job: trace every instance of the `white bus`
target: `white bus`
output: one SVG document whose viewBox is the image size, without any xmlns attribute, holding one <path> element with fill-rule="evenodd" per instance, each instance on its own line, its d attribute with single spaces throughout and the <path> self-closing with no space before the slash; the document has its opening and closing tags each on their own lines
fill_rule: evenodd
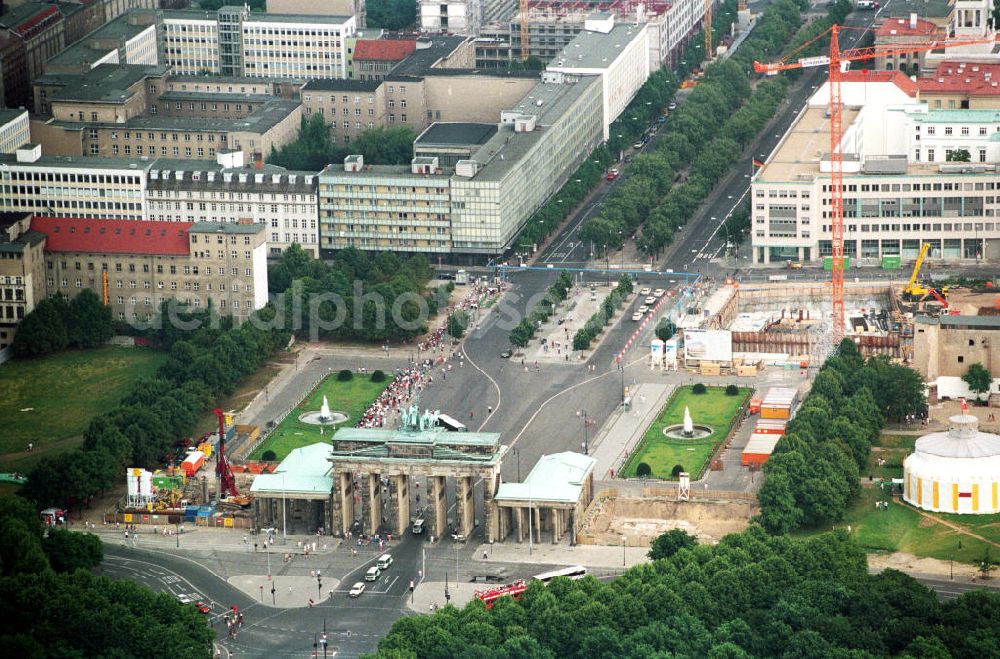
<svg viewBox="0 0 1000 659">
<path fill-rule="evenodd" d="M 445 414 L 441 413 L 438 416 L 437 424 L 448 431 L 455 432 L 466 432 L 467 428 L 465 425 L 453 418 Z"/>
<path fill-rule="evenodd" d="M 546 583 L 556 577 L 562 576 L 574 580 L 580 579 L 587 575 L 587 571 L 585 567 L 578 565 L 547 572 L 534 576 L 533 580 L 539 581 Z"/>
</svg>

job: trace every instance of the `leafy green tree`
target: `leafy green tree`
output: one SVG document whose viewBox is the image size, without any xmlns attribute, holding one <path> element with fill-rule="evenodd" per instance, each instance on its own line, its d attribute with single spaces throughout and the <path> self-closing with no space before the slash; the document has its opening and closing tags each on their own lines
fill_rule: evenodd
<svg viewBox="0 0 1000 659">
<path fill-rule="evenodd" d="M 459 309 L 449 315 L 447 325 L 447 334 L 457 339 L 461 339 L 469 325 L 469 316 L 466 311 Z"/>
<path fill-rule="evenodd" d="M 589 347 L 592 340 L 592 337 L 586 328 L 582 328 L 574 334 L 573 341 L 573 349 L 579 351 L 585 350 Z"/>
<path fill-rule="evenodd" d="M 49 531 L 42 541 L 42 547 L 47 556 L 52 569 L 58 572 L 72 572 L 78 569 L 90 570 L 100 564 L 103 559 L 103 546 L 100 539 L 95 534 L 71 532 L 65 529 L 57 528 Z"/>
<path fill-rule="evenodd" d="M 65 297 L 59 294 L 40 300 L 33 311 L 20 322 L 13 343 L 13 350 L 16 355 L 24 357 L 41 356 L 66 349 L 69 345 L 69 332 L 66 322 L 69 307 Z"/>
<path fill-rule="evenodd" d="M 673 322 L 664 316 L 657 325 L 655 330 L 655 334 L 657 338 L 663 341 L 669 341 L 676 333 L 676 327 Z"/>
<path fill-rule="evenodd" d="M 961 149 L 957 149 L 946 152 L 946 160 L 949 162 L 965 162 L 967 163 L 971 161 L 971 156 L 969 150 L 963 148 Z"/>
<path fill-rule="evenodd" d="M 977 395 L 977 400 L 982 400 L 982 394 L 988 393 L 992 385 L 992 375 L 980 362 L 976 362 L 970 365 L 966 373 L 962 376 L 962 380 L 967 384 L 970 390 Z"/>
<path fill-rule="evenodd" d="M 69 304 L 66 322 L 71 346 L 83 348 L 93 348 L 106 342 L 112 338 L 113 334 L 111 308 L 103 304 L 96 294 L 89 289 L 83 289 Z"/>
<path fill-rule="evenodd" d="M 651 560 L 656 560 L 671 557 L 679 551 L 683 549 L 689 549 L 694 547 L 698 544 L 697 538 L 689 534 L 682 529 L 671 529 L 655 538 L 651 544 L 650 549 L 647 555 Z"/>
</svg>

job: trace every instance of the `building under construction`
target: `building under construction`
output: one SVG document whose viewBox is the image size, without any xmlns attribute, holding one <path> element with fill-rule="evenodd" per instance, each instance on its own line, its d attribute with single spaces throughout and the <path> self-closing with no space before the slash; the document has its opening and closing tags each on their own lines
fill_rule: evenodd
<svg viewBox="0 0 1000 659">
<path fill-rule="evenodd" d="M 662 0 L 582 0 L 570 2 L 561 2 L 554 0 L 527 0 L 526 4 L 527 30 L 522 30 L 522 12 L 516 12 L 512 15 L 487 17 L 476 41 L 476 68 L 507 68 L 510 62 L 521 61 L 530 55 L 548 63 L 584 29 L 585 20 L 597 14 L 611 14 L 620 23 L 646 23 L 650 32 L 650 62 L 653 70 L 676 64 L 684 47 L 701 28 L 707 2 L 703 0 L 677 0 L 673 2 Z M 526 55 L 524 45 L 527 40 Z"/>
</svg>

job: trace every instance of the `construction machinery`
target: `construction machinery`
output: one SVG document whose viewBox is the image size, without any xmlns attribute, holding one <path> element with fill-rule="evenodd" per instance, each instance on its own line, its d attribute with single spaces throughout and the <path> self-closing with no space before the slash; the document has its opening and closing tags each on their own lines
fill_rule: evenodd
<svg viewBox="0 0 1000 659">
<path fill-rule="evenodd" d="M 841 83 L 845 65 L 852 61 L 865 61 L 883 57 L 912 54 L 958 46 L 996 43 L 993 36 L 982 38 L 942 39 L 930 41 L 916 41 L 899 44 L 884 44 L 840 50 L 839 36 L 843 26 L 834 24 L 829 29 L 791 52 L 783 59 L 773 63 L 753 62 L 756 73 L 775 75 L 782 71 L 828 65 L 830 169 L 832 268 L 832 333 L 833 345 L 837 345 L 844 336 L 845 328 L 844 293 L 843 151 L 841 143 L 843 135 L 843 110 L 841 96 Z M 797 57 L 799 53 L 827 36 L 829 37 L 829 56 Z"/>
<path fill-rule="evenodd" d="M 219 494 L 220 498 L 227 496 L 232 497 L 238 497 L 239 493 L 235 484 L 235 478 L 226 456 L 225 451 L 225 414 L 219 407 L 213 410 L 218 419 L 219 427 L 218 456 L 217 454 L 216 474 L 219 476 Z"/>
<path fill-rule="evenodd" d="M 904 299 L 908 301 L 921 301 L 929 296 L 933 296 L 945 308 L 949 307 L 946 299 L 948 292 L 948 287 L 942 288 L 940 292 L 932 287 L 922 284 L 917 281 L 921 267 L 931 245 L 930 243 L 923 243 L 917 259 L 915 263 L 908 283 L 903 292 Z"/>
</svg>

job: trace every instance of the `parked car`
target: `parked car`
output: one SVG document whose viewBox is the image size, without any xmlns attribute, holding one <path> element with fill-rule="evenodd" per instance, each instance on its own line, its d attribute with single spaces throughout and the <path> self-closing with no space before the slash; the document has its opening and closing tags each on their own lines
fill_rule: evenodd
<svg viewBox="0 0 1000 659">
<path fill-rule="evenodd" d="M 632 145 L 634 149 L 638 150 L 642 148 L 643 147 L 645 143 L 642 141 L 637 141 Z"/>
<path fill-rule="evenodd" d="M 618 168 L 612 168 L 607 172 L 606 179 L 609 181 L 615 180 L 619 176 L 619 172 Z"/>
<path fill-rule="evenodd" d="M 508 359 L 513 355 L 512 350 L 508 349 L 507 349 L 500 353 L 500 357 L 504 359 Z"/>
<path fill-rule="evenodd" d="M 366 586 L 364 582 L 356 582 L 349 591 L 349 596 L 353 598 L 359 597 L 365 590 Z"/>
<path fill-rule="evenodd" d="M 671 102 L 668 106 L 668 110 L 671 111 L 675 110 L 677 106 L 677 104 L 673 102 Z"/>
</svg>

